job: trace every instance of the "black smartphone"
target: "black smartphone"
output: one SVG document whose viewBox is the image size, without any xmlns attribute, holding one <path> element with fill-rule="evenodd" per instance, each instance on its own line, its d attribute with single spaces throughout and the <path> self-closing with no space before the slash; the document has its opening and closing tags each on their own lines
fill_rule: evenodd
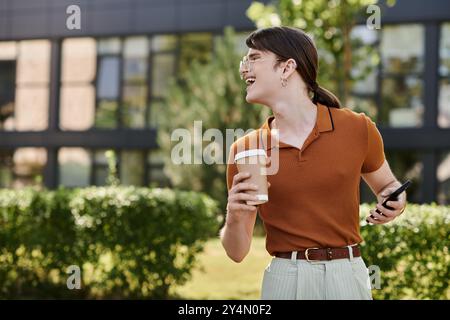
<svg viewBox="0 0 450 320">
<path fill-rule="evenodd" d="M 410 186 L 412 182 L 409 180 L 408 180 L 403 184 L 396 190 L 391 194 L 383 201 L 382 206 L 390 210 L 393 210 L 394 208 L 387 206 L 386 202 L 387 203 L 389 201 L 394 201 L 398 199 L 398 196 Z M 377 209 L 376 208 L 376 212 L 381 214 L 381 212 Z M 369 217 L 374 218 L 372 215 Z M 365 220 L 368 222 L 370 221 Z"/>
</svg>

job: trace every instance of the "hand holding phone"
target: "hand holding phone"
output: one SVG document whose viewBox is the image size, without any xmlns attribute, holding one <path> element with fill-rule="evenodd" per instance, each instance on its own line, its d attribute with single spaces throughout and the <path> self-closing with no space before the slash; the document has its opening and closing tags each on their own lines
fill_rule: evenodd
<svg viewBox="0 0 450 320">
<path fill-rule="evenodd" d="M 393 210 L 394 208 L 387 206 L 386 202 L 387 203 L 389 201 L 394 201 L 398 200 L 398 196 L 410 186 L 412 182 L 409 180 L 408 180 L 403 184 L 396 190 L 392 193 L 383 201 L 382 206 L 390 210 Z M 383 214 L 377 209 L 376 208 L 376 212 L 380 214 Z M 371 218 L 375 218 L 371 215 L 370 216 Z M 366 222 L 369 222 L 367 219 Z"/>
</svg>

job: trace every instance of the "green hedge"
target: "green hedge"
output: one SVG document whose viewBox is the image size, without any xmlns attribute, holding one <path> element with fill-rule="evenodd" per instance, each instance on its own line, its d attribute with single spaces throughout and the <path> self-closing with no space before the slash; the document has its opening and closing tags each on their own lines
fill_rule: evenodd
<svg viewBox="0 0 450 320">
<path fill-rule="evenodd" d="M 204 243 L 210 236 L 216 236 L 219 227 L 217 203 L 203 194 L 162 189 L 153 189 L 130 187 L 113 187 L 99 188 L 94 187 L 85 189 L 46 191 L 27 189 L 17 191 L 0 189 L 0 298 L 166 298 L 170 286 L 182 284 L 189 279 L 190 273 L 196 262 L 195 256 L 202 251 Z M 420 205 L 410 204 L 403 215 L 390 224 L 378 226 L 367 226 L 364 220 L 373 205 L 363 204 L 361 208 L 361 233 L 365 241 L 361 246 L 367 265 L 378 265 L 381 272 L 381 290 L 373 290 L 374 299 L 450 299 L 449 279 L 450 207 L 431 205 Z M 83 281 L 81 290 L 69 290 L 65 284 L 69 275 L 65 272 L 70 265 L 80 266 Z"/>
<path fill-rule="evenodd" d="M 450 299 L 449 281 L 450 277 L 450 257 L 449 253 L 450 241 L 450 207 L 446 206 L 409 204 L 405 213 L 391 223 L 384 225 L 367 225 L 364 220 L 361 221 L 361 234 L 365 241 L 362 246 L 363 254 L 367 265 L 375 265 L 380 268 L 381 282 L 381 289 L 372 291 L 375 299 Z M 374 204 L 370 205 L 364 204 L 361 209 L 363 220 L 368 215 L 370 208 L 374 208 Z"/>
<path fill-rule="evenodd" d="M 183 284 L 189 278 L 191 270 L 196 262 L 195 256 L 203 250 L 204 241 L 216 234 L 220 223 L 217 218 L 217 203 L 204 194 L 163 189 L 153 189 L 130 187 L 92 187 L 84 189 L 46 191 L 31 189 L 17 190 L 0 190 L 0 298 L 166 298 L 170 286 Z M 82 286 L 81 290 L 68 290 L 66 283 L 68 276 L 67 269 L 72 264 L 81 268 Z"/>
</svg>

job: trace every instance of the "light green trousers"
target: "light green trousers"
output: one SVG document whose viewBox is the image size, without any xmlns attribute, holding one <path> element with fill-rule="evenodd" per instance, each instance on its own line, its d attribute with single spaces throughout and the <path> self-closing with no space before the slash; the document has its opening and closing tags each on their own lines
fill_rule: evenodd
<svg viewBox="0 0 450 320">
<path fill-rule="evenodd" d="M 339 259 L 327 261 L 309 262 L 305 260 L 289 259 L 274 257 L 266 268 L 264 272 L 261 294 L 261 299 L 268 300 L 361 300 L 372 300 L 368 269 L 361 257 L 347 259 Z"/>
</svg>

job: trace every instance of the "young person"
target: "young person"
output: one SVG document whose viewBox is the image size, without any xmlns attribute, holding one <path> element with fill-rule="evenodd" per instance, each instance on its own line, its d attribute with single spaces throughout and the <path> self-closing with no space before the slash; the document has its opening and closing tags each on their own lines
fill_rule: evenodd
<svg viewBox="0 0 450 320">
<path fill-rule="evenodd" d="M 386 203 L 394 210 L 387 209 L 380 204 L 386 197 L 401 185 L 391 171 L 385 158 L 382 138 L 374 122 L 362 113 L 356 113 L 347 108 L 342 108 L 338 99 L 330 92 L 317 84 L 318 58 L 316 47 L 310 37 L 301 30 L 288 27 L 274 27 L 255 31 L 245 40 L 249 50 L 247 56 L 241 61 L 240 72 L 247 85 L 246 101 L 267 106 L 272 110 L 273 116 L 268 117 L 260 129 L 249 134 L 270 133 L 274 128 L 279 130 L 279 144 L 273 147 L 266 143 L 264 147 L 269 159 L 273 148 L 278 148 L 279 168 L 276 174 L 267 176 L 269 184 L 269 201 L 258 206 L 247 205 L 246 200 L 256 200 L 247 191 L 255 189 L 247 180 L 248 174 L 238 172 L 234 159 L 240 139 L 231 146 L 227 169 L 228 200 L 226 222 L 221 232 L 221 240 L 227 254 L 234 261 L 241 262 L 249 251 L 258 210 L 266 231 L 266 249 L 273 258 L 264 273 L 261 294 L 261 299 L 372 299 L 367 268 L 361 256 L 358 245 L 362 240 L 359 230 L 359 186 L 361 176 L 377 197 L 379 213 L 372 209 L 367 220 L 373 224 L 382 224 L 392 221 L 404 211 L 406 204 L 406 192 L 402 193 L 397 200 Z"/>
</svg>

